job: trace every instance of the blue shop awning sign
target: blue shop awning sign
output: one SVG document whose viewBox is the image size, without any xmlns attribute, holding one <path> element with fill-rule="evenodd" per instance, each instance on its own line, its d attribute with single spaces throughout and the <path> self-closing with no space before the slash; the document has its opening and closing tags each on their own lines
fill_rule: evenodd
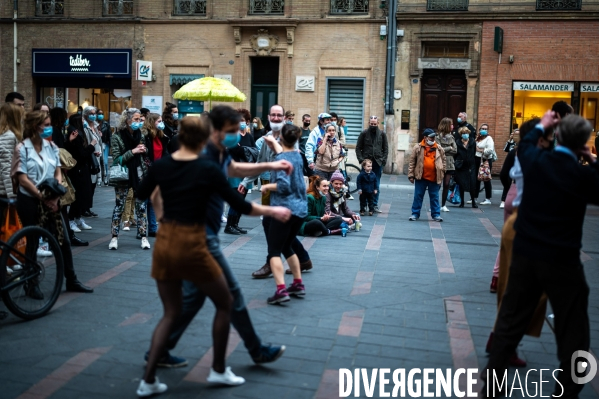
<svg viewBox="0 0 599 399">
<path fill-rule="evenodd" d="M 96 77 L 131 78 L 132 60 L 132 49 L 32 49 L 32 75 L 43 77 Z"/>
</svg>

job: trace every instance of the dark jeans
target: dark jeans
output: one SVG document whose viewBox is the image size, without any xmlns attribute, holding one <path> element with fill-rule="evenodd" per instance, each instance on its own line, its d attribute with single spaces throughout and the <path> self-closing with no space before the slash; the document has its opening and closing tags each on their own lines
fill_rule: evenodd
<svg viewBox="0 0 599 399">
<path fill-rule="evenodd" d="M 319 219 L 315 219 L 308 222 L 306 224 L 304 227 L 304 236 L 315 236 L 317 232 L 320 232 L 323 237 L 329 234 L 330 230 L 334 230 L 339 229 L 343 221 L 341 217 L 335 217 L 330 219 L 325 223 Z"/>
<path fill-rule="evenodd" d="M 147 208 L 148 228 L 148 232 L 151 233 L 156 233 L 158 229 L 158 224 L 156 218 L 156 217 L 152 204 L 150 200 L 147 200 Z"/>
<path fill-rule="evenodd" d="M 375 196 L 374 192 L 368 193 L 367 193 L 363 191 L 362 194 L 361 193 L 359 197 L 360 203 L 360 212 L 365 212 L 366 206 L 368 206 L 369 211 L 372 212 L 374 211 L 375 202 L 374 201 L 374 196 Z"/>
<path fill-rule="evenodd" d="M 335 171 L 331 172 L 322 171 L 320 170 L 316 169 L 312 172 L 316 175 L 326 180 L 330 181 L 331 178 L 334 172 Z"/>
<path fill-rule="evenodd" d="M 492 186 L 491 181 L 486 181 L 488 182 L 484 182 L 484 188 L 486 197 L 484 198 L 488 199 L 492 199 Z M 478 171 L 482 162 L 482 158 L 480 157 L 475 157 L 475 172 L 478 177 Z M 481 190 L 480 185 L 480 181 L 476 180 L 475 187 L 475 200 L 476 198 L 477 200 Z M 489 160 L 489 169 L 492 170 L 492 161 Z"/>
<path fill-rule="evenodd" d="M 501 182 L 503 186 L 503 190 L 501 200 L 502 202 L 506 200 L 507 196 L 508 193 L 512 183 L 512 179 L 508 177 L 509 178 L 501 179 Z"/>
<path fill-rule="evenodd" d="M 381 180 L 382 174 L 382 166 L 378 165 L 378 163 L 374 160 L 372 160 L 372 170 L 375 174 L 377 177 L 379 185 Z M 377 192 L 378 193 L 374 195 L 374 206 L 378 207 L 379 203 L 380 187 Z"/>
<path fill-rule="evenodd" d="M 234 208 L 230 207 L 229 208 L 227 216 L 229 217 L 232 216 L 238 216 L 242 215 L 236 211 L 235 210 Z M 239 194 L 245 199 L 247 195 L 247 190 L 246 193 L 242 194 Z"/>
<path fill-rule="evenodd" d="M 20 192 L 17 195 L 17 211 L 23 227 L 30 226 L 39 226 L 39 211 L 38 209 L 39 199 L 25 195 Z M 64 269 L 64 275 L 67 282 L 74 281 L 78 278 L 74 270 L 74 265 L 70 242 L 69 231 L 66 226 L 65 221 L 61 213 L 62 222 L 64 233 L 64 239 L 62 244 L 60 247 L 63 257 Z M 42 226 L 56 237 L 57 235 L 54 226 L 50 225 L 51 226 Z M 37 250 L 39 242 L 31 243 L 28 242 L 27 245 L 35 245 Z"/>
<path fill-rule="evenodd" d="M 291 243 L 291 247 L 294 253 L 298 256 L 300 263 L 304 263 L 310 260 L 310 257 L 308 253 L 304 248 L 300 241 L 295 237 Z M 272 220 L 270 217 L 264 216 L 262 223 L 265 235 L 268 237 L 269 227 L 270 229 L 270 224 Z M 267 255 L 266 262 L 268 265 L 270 260 L 270 256 Z"/>
<path fill-rule="evenodd" d="M 502 377 L 507 368 L 509 359 L 526 331 L 542 293 L 546 292 L 555 316 L 555 332 L 560 371 L 557 378 L 564 388 L 563 398 L 575 398 L 585 385 L 574 384 L 571 378 L 571 357 L 576 350 L 590 351 L 590 328 L 587 310 L 588 306 L 589 287 L 586 282 L 583 266 L 578 260 L 569 263 L 557 261 L 551 262 L 527 258 L 514 253 L 510 269 L 509 280 L 499 311 L 494 332 L 493 344 L 486 369 L 493 370 Z M 557 382 L 554 394 L 558 395 L 563 391 Z"/>
<path fill-rule="evenodd" d="M 430 181 L 423 179 L 415 180 L 415 185 L 414 198 L 412 206 L 412 214 L 418 218 L 420 217 L 421 210 L 423 202 L 425 192 L 428 188 L 430 202 L 431 214 L 432 217 L 440 216 L 440 212 L 439 193 L 440 185 L 435 182 Z"/>
<path fill-rule="evenodd" d="M 226 279 L 231 293 L 233 297 L 233 303 L 231 315 L 231 322 L 243 340 L 246 348 L 251 355 L 255 357 L 258 353 L 261 345 L 261 340 L 257 335 L 252 324 L 239 284 L 229 265 L 227 260 L 221 250 L 218 236 L 214 235 L 207 235 L 206 240 L 209 251 L 221 268 Z M 181 313 L 174 325 L 166 347 L 170 350 L 174 349 L 179 340 L 188 326 L 202 307 L 207 296 L 201 291 L 197 287 L 194 283 L 187 281 L 183 281 L 183 304 Z"/>
</svg>

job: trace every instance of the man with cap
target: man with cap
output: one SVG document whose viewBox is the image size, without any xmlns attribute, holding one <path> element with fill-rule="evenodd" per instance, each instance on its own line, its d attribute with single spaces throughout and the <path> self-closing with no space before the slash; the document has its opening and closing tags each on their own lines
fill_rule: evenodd
<svg viewBox="0 0 599 399">
<path fill-rule="evenodd" d="M 444 151 L 435 141 L 436 134 L 433 129 L 427 128 L 424 132 L 424 137 L 422 141 L 414 146 L 413 150 L 410 156 L 408 176 L 411 183 L 415 184 L 414 198 L 412 206 L 412 214 L 409 220 L 414 221 L 419 220 L 425 192 L 427 188 L 429 192 L 431 215 L 434 221 L 442 222 L 443 220 L 440 215 L 439 189 L 444 177 L 446 166 L 446 160 Z"/>
<path fill-rule="evenodd" d="M 378 116 L 371 116 L 369 122 L 369 128 L 363 131 L 358 138 L 356 146 L 356 155 L 359 163 L 361 164 L 366 159 L 370 159 L 372 162 L 372 170 L 378 178 L 379 185 L 382 175 L 382 170 L 387 161 L 388 153 L 387 135 L 378 128 Z M 379 206 L 379 201 L 380 189 L 374 196 L 374 212 L 381 213 Z"/>
<path fill-rule="evenodd" d="M 325 133 L 324 126 L 331 122 L 331 115 L 327 113 L 322 113 L 318 115 L 318 124 L 312 131 L 309 136 L 305 146 L 305 156 L 309 165 L 310 169 L 314 170 L 315 164 L 315 154 L 317 146 L 318 140 L 323 137 Z"/>
</svg>

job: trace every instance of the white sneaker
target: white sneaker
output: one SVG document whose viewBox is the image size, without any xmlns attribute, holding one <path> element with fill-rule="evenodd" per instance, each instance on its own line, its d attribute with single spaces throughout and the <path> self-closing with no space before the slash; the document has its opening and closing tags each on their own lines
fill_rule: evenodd
<svg viewBox="0 0 599 399">
<path fill-rule="evenodd" d="M 40 245 L 37 250 L 37 256 L 40 257 L 48 257 L 53 256 L 52 252 L 48 250 L 48 248 L 47 244 L 42 244 L 44 245 Z"/>
<path fill-rule="evenodd" d="M 13 274 L 13 269 L 11 269 L 11 268 L 7 266 L 6 268 L 6 272 L 8 276 L 9 275 Z"/>
<path fill-rule="evenodd" d="M 118 237 L 113 237 L 110 242 L 108 247 L 110 251 L 111 250 L 115 250 L 118 249 Z"/>
<path fill-rule="evenodd" d="M 138 388 L 136 392 L 139 397 L 145 397 L 166 392 L 168 388 L 166 384 L 160 383 L 158 377 L 155 377 L 155 382 L 152 384 L 147 383 L 142 379 Z"/>
<path fill-rule="evenodd" d="M 224 214 L 222 215 L 221 216 L 221 222 L 223 223 L 227 223 L 227 218 Z"/>
<path fill-rule="evenodd" d="M 144 249 L 150 249 L 150 244 L 147 238 L 148 237 L 142 237 L 141 242 L 141 248 Z"/>
<path fill-rule="evenodd" d="M 248 189 L 247 192 L 247 194 L 251 194 L 252 193 L 252 189 Z"/>
<path fill-rule="evenodd" d="M 245 383 L 245 378 L 237 376 L 232 372 L 230 367 L 226 367 L 225 372 L 223 373 L 216 373 L 211 367 L 210 373 L 207 379 L 208 382 L 229 385 L 240 385 Z"/>
<path fill-rule="evenodd" d="M 449 210 L 446 206 L 442 206 L 444 207 L 441 207 L 441 211 L 445 212 L 449 212 Z"/>
<path fill-rule="evenodd" d="M 354 200 L 354 197 L 350 194 L 348 194 L 347 199 L 350 200 Z"/>
<path fill-rule="evenodd" d="M 80 230 L 74 220 L 69 222 L 70 227 L 73 232 L 78 233 L 82 231 Z"/>
<path fill-rule="evenodd" d="M 503 200 L 500 204 L 499 208 L 503 209 L 505 207 L 505 203 Z"/>
<path fill-rule="evenodd" d="M 91 230 L 92 228 L 91 226 L 87 225 L 83 219 L 81 218 L 79 219 L 75 219 L 75 222 L 78 227 L 82 230 Z"/>
<path fill-rule="evenodd" d="M 490 205 L 492 204 L 490 200 L 489 199 L 485 199 L 485 201 L 481 202 L 480 205 Z"/>
<path fill-rule="evenodd" d="M 472 200 L 468 200 L 467 203 L 468 204 L 472 204 Z"/>
<path fill-rule="evenodd" d="M 129 221 L 124 221 L 123 224 L 122 230 L 125 231 L 130 231 L 130 225 Z"/>
</svg>

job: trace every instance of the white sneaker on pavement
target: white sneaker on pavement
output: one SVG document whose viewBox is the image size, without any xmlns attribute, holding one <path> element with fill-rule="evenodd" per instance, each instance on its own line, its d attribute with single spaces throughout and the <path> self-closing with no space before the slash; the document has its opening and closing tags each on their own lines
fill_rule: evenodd
<svg viewBox="0 0 599 399">
<path fill-rule="evenodd" d="M 75 222 L 78 227 L 82 230 L 91 230 L 92 228 L 91 226 L 87 225 L 83 219 L 81 218 L 79 219 L 75 219 Z"/>
<path fill-rule="evenodd" d="M 148 237 L 142 237 L 141 242 L 141 248 L 144 249 L 150 249 L 150 244 L 147 238 Z"/>
<path fill-rule="evenodd" d="M 252 189 L 248 189 L 247 192 L 247 194 L 251 194 L 252 193 Z"/>
<path fill-rule="evenodd" d="M 490 200 L 489 199 L 485 199 L 485 201 L 481 202 L 480 205 L 490 205 L 492 204 Z"/>
<path fill-rule="evenodd" d="M 221 223 L 227 223 L 227 218 L 224 214 L 222 215 L 221 216 Z"/>
<path fill-rule="evenodd" d="M 48 248 L 47 244 L 43 245 L 40 245 L 37 250 L 37 256 L 40 257 L 49 257 L 53 256 L 52 252 L 48 250 Z"/>
<path fill-rule="evenodd" d="M 130 225 L 129 221 L 124 221 L 123 224 L 122 230 L 125 231 L 130 231 Z"/>
<path fill-rule="evenodd" d="M 500 204 L 499 208 L 503 209 L 505 207 L 505 203 L 503 200 Z"/>
<path fill-rule="evenodd" d="M 472 200 L 468 200 L 467 203 L 468 204 L 472 204 Z"/>
<path fill-rule="evenodd" d="M 81 232 L 81 228 L 80 230 L 75 222 L 76 221 L 70 221 L 69 224 L 72 231 L 73 229 L 73 232 L 77 233 Z"/>
<path fill-rule="evenodd" d="M 111 250 L 115 250 L 118 249 L 118 237 L 113 237 L 110 242 L 108 247 L 110 251 Z"/>
<path fill-rule="evenodd" d="M 147 383 L 142 379 L 138 388 L 136 392 L 139 397 L 145 397 L 166 392 L 168 388 L 166 384 L 160 383 L 158 377 L 155 377 L 155 382 L 152 384 Z"/>
<path fill-rule="evenodd" d="M 207 379 L 208 382 L 229 385 L 240 385 L 245 383 L 245 378 L 237 376 L 232 372 L 230 367 L 226 367 L 225 372 L 223 373 L 216 373 L 211 367 L 210 373 Z"/>
<path fill-rule="evenodd" d="M 445 212 L 449 212 L 449 209 L 445 206 L 444 205 L 441 209 L 441 211 Z"/>
</svg>

